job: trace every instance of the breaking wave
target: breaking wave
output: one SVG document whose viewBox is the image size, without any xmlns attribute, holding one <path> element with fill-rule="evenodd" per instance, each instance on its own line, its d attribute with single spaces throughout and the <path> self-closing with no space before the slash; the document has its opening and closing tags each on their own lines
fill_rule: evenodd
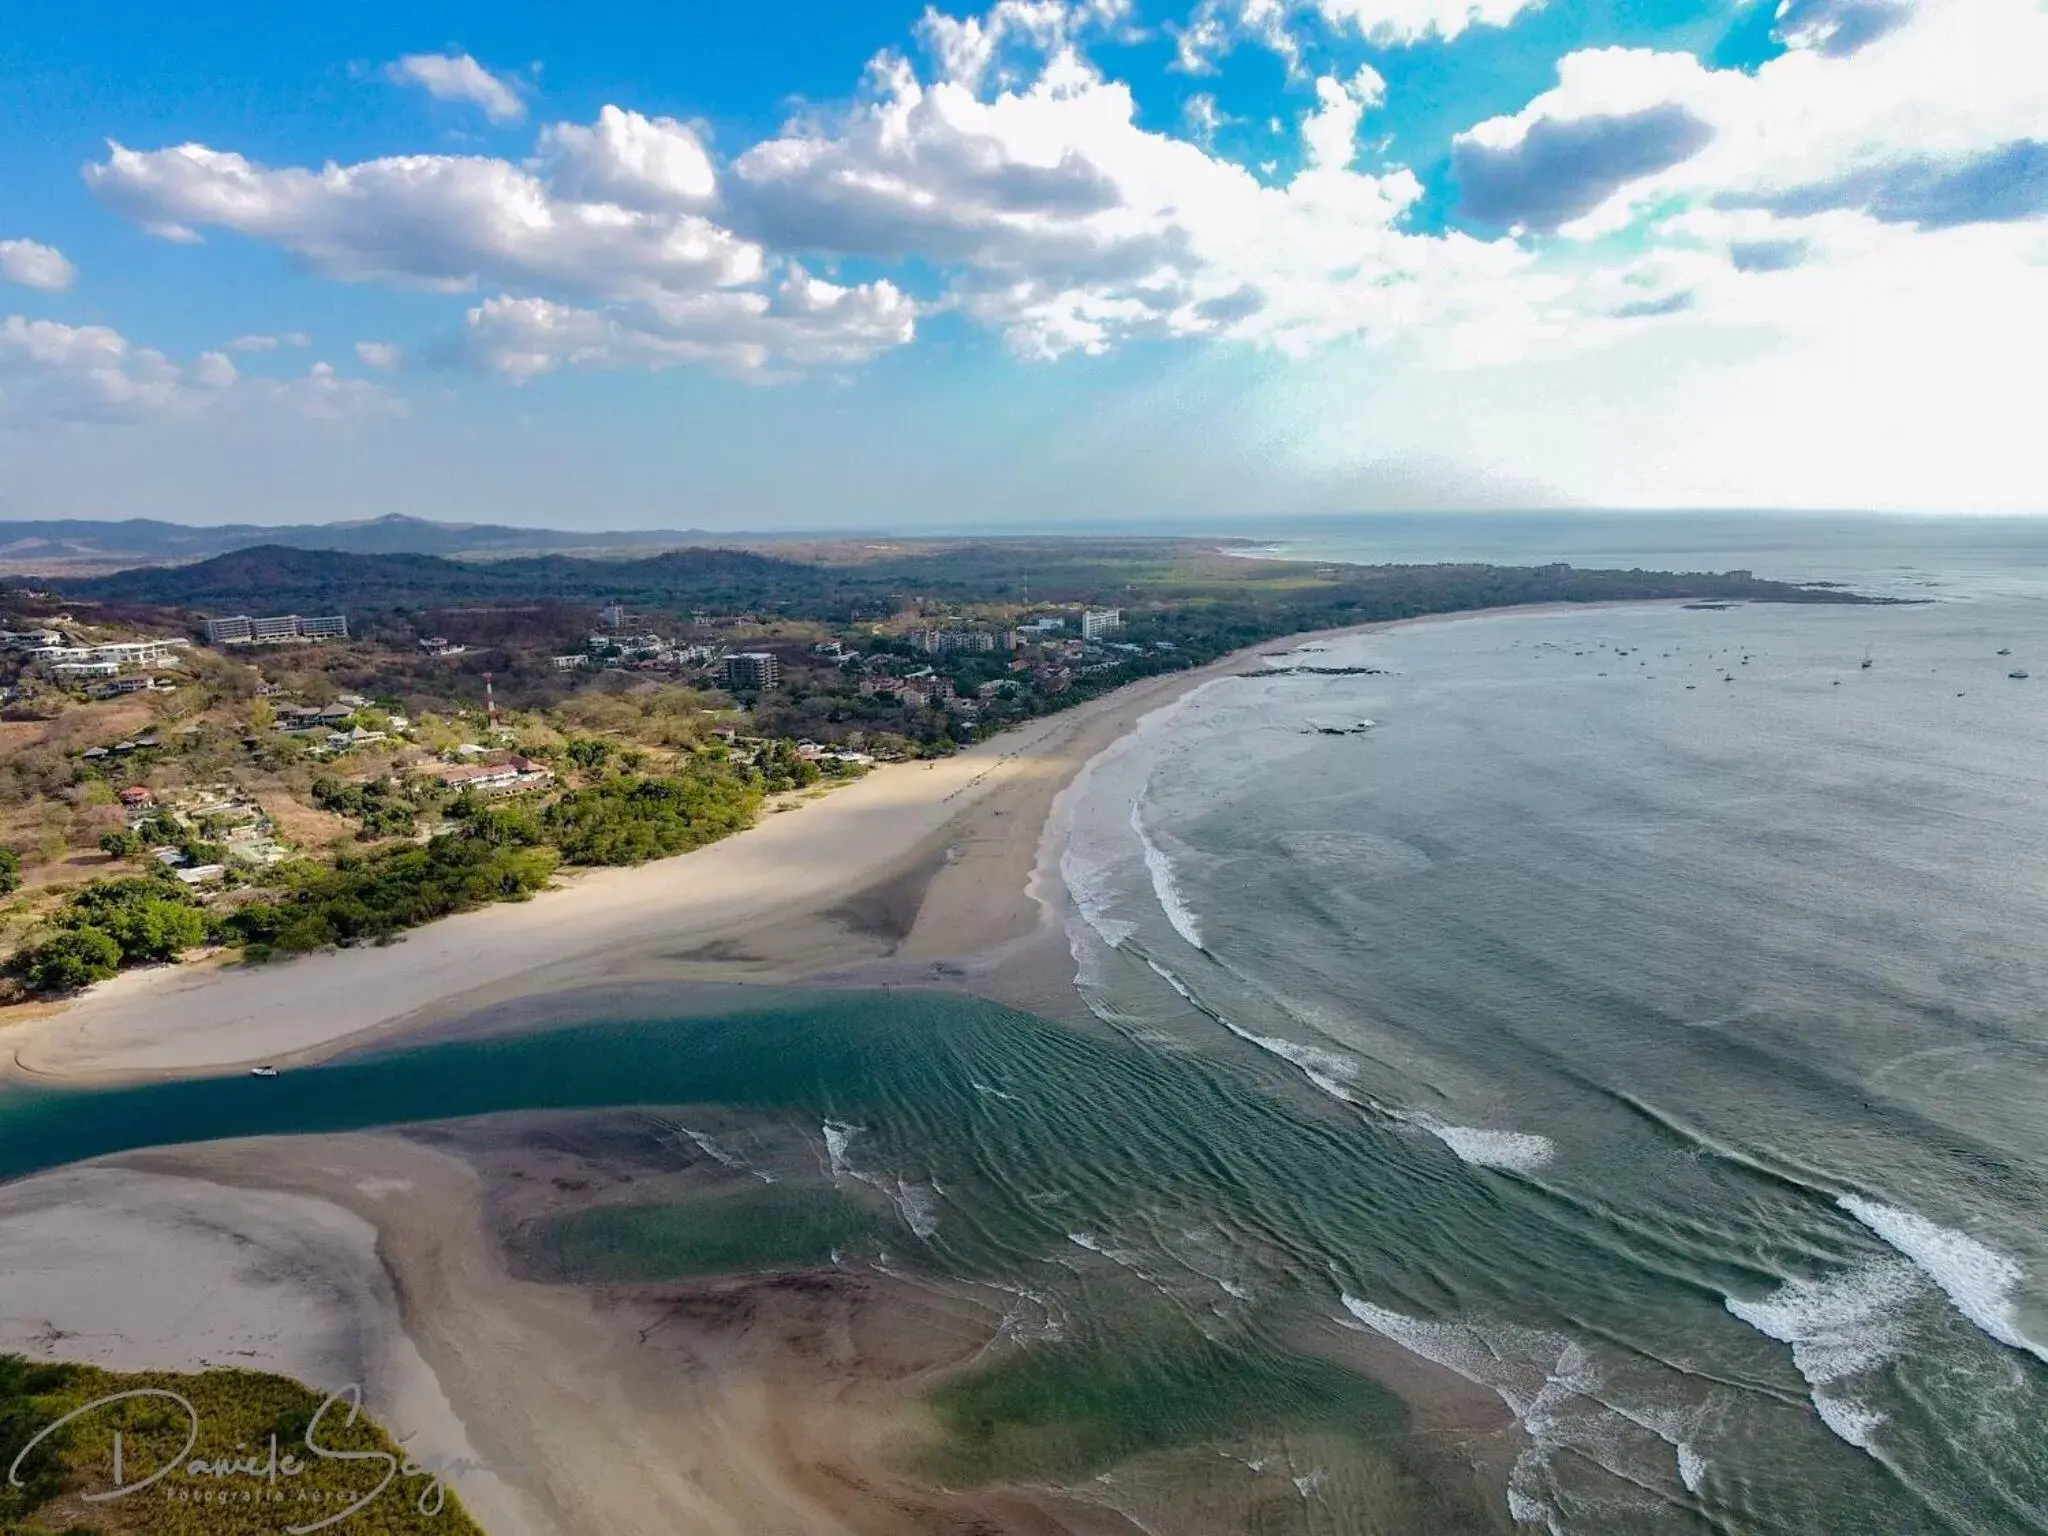
<svg viewBox="0 0 2048 1536">
<path fill-rule="evenodd" d="M 1551 1162 L 1556 1156 L 1556 1144 L 1549 1138 L 1538 1134 L 1458 1126 L 1422 1118 L 1415 1121 L 1442 1142 L 1462 1161 L 1470 1165 L 1514 1172 L 1531 1172 Z"/>
<path fill-rule="evenodd" d="M 1760 1300 L 1724 1299 L 1727 1311 L 1762 1334 L 1791 1347 L 1794 1364 L 1808 1384 L 1815 1409 L 1828 1428 L 1851 1446 L 1870 1451 L 1872 1433 L 1885 1422 L 1883 1415 L 1828 1389 L 1848 1378 L 1886 1364 L 1903 1352 L 1906 1342 L 1902 1308 L 1924 1289 L 1918 1270 L 1902 1260 L 1882 1260 L 1818 1279 L 1794 1279 Z"/>
<path fill-rule="evenodd" d="M 1193 948 L 1201 951 L 1205 948 L 1197 915 L 1188 904 L 1179 884 L 1176 870 L 1169 856 L 1154 841 L 1146 831 L 1139 806 L 1133 803 L 1129 824 L 1139 841 L 1156 898 L 1176 933 Z"/>
<path fill-rule="evenodd" d="M 1839 1205 L 1890 1247 L 1901 1254 L 1943 1291 L 1961 1314 L 1986 1335 L 2000 1343 L 2048 1363 L 2048 1351 L 2020 1332 L 2012 1298 L 2024 1275 L 2019 1264 L 1962 1233 L 1939 1226 L 1921 1216 L 1852 1194 L 1840 1198 Z"/>
</svg>

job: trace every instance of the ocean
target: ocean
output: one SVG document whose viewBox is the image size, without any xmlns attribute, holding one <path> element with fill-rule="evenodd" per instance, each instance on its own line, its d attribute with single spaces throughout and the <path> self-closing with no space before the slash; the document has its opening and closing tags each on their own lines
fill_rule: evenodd
<svg viewBox="0 0 2048 1536">
<path fill-rule="evenodd" d="M 1751 570 L 1928 600 L 1888 607 L 1642 605 L 1443 619 L 1271 654 L 1166 706 L 1086 770 L 1059 809 L 1078 1023 L 936 993 L 781 994 L 531 1037 L 456 1042 L 249 1080 L 0 1098 L 0 1178 L 120 1147 L 261 1131 L 333 1129 L 544 1107 L 609 1110 L 683 1157 L 710 1157 L 784 1234 L 763 1255 L 921 1272 L 1000 1292 L 1017 1355 L 966 1389 L 991 1442 L 948 1472 L 1069 1481 L 1168 1530 L 1177 1486 L 1286 1477 L 1306 1530 L 1811 1533 L 2023 1532 L 2048 1527 L 2048 971 L 2048 528 L 2008 521 L 1636 519 L 1443 520 L 1437 538 L 1398 519 L 1291 534 L 1274 552 L 1313 558 L 1485 559 Z M 1342 1349 L 1346 1339 L 1432 1363 L 1519 1424 L 1503 1464 L 1463 1496 Z M 541 1257 L 568 1276 L 645 1278 L 702 1267 L 689 1221 L 649 1206 L 552 1234 Z M 839 1191 L 871 1221 L 826 1213 L 796 1190 Z M 1062 1416 L 1091 1425 L 1036 1451 Z"/>
</svg>

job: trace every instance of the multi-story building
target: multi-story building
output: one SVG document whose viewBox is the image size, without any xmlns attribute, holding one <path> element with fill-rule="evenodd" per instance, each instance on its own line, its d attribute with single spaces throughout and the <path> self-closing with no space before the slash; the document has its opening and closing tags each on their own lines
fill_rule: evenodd
<svg viewBox="0 0 2048 1536">
<path fill-rule="evenodd" d="M 988 652 L 997 649 L 999 639 L 994 632 L 962 629 L 926 629 L 912 636 L 914 643 L 921 649 L 929 653 L 974 652 Z"/>
<path fill-rule="evenodd" d="M 109 678 L 117 675 L 121 669 L 118 663 L 110 661 L 77 660 L 53 663 L 49 669 L 51 676 L 60 683 L 75 682 L 98 678 Z"/>
<path fill-rule="evenodd" d="M 720 676 L 727 687 L 745 690 L 765 690 L 775 688 L 779 682 L 780 660 L 771 652 L 740 652 L 728 654 L 720 663 Z"/>
<path fill-rule="evenodd" d="M 101 644 L 89 647 L 89 659 L 96 662 L 111 662 L 122 668 L 155 664 L 177 665 L 180 659 L 176 652 L 189 648 L 190 642 L 182 638 L 151 639 Z"/>
<path fill-rule="evenodd" d="M 348 637 L 347 621 L 343 614 L 308 618 L 293 614 L 258 618 L 246 615 L 210 617 L 206 621 L 207 638 L 214 644 L 267 644 Z"/>
<path fill-rule="evenodd" d="M 1093 640 L 1122 628 L 1123 622 L 1120 609 L 1084 610 L 1081 625 L 1083 639 Z"/>
</svg>

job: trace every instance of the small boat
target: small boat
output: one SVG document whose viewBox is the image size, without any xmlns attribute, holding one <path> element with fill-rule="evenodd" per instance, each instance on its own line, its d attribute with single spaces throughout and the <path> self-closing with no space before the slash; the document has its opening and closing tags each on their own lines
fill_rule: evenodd
<svg viewBox="0 0 2048 1536">
<path fill-rule="evenodd" d="M 274 1078 L 278 1076 L 278 1070 L 275 1066 L 267 1065 L 261 1065 L 251 1068 L 251 1075 L 260 1078 Z"/>
<path fill-rule="evenodd" d="M 2012 654 L 2010 647 L 2000 648 L 1995 654 L 2000 657 L 2007 657 Z"/>
<path fill-rule="evenodd" d="M 2008 678 L 2019 680 L 2024 680 L 2028 678 L 2029 674 L 2027 670 L 2023 668 L 2015 668 L 2008 673 Z"/>
<path fill-rule="evenodd" d="M 1873 657 L 1869 648 L 1866 648 L 1866 651 L 1861 660 L 1860 665 L 1862 669 L 1871 669 L 1874 664 Z"/>
</svg>

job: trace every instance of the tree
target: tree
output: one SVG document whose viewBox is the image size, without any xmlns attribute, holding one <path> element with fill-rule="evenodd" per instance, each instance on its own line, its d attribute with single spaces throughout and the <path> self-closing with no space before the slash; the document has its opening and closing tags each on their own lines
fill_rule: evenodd
<svg viewBox="0 0 2048 1536">
<path fill-rule="evenodd" d="M 176 884 L 157 878 L 139 877 L 92 883 L 74 895 L 54 920 L 61 927 L 77 930 L 91 929 L 114 939 L 120 964 L 173 960 L 184 950 L 204 942 L 206 931 L 205 915 Z"/>
<path fill-rule="evenodd" d="M 123 952 L 118 942 L 105 932 L 90 926 L 64 930 L 17 953 L 10 966 L 32 991 L 49 993 L 73 991 L 114 975 L 120 967 Z"/>
<path fill-rule="evenodd" d="M 99 847 L 114 858 L 131 859 L 141 855 L 145 848 L 142 838 L 132 830 L 120 829 L 106 833 L 99 841 Z"/>
<path fill-rule="evenodd" d="M 0 896 L 10 894 L 20 887 L 20 857 L 10 849 L 0 848 Z"/>
</svg>

